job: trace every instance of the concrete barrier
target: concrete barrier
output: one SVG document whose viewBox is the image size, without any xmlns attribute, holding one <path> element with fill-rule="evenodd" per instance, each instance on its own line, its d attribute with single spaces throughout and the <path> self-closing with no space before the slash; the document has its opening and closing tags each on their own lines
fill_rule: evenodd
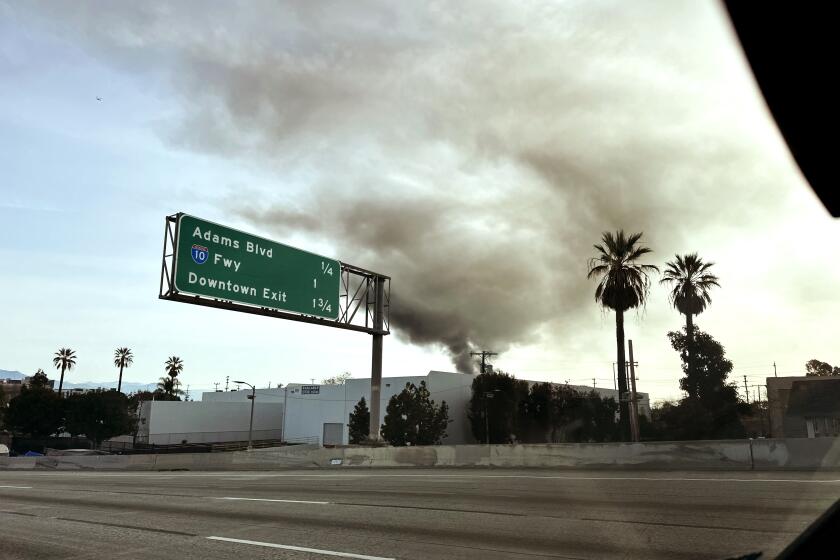
<svg viewBox="0 0 840 560">
<path fill-rule="evenodd" d="M 491 446 L 491 465 L 499 467 L 543 467 L 576 469 L 631 468 L 679 470 L 733 470 L 751 468 L 748 441 L 696 441 L 687 442 L 608 443 L 604 444 L 553 444 L 549 445 Z"/>
<path fill-rule="evenodd" d="M 0 470 L 269 470 L 295 468 L 400 467 L 471 467 L 583 469 L 696 470 L 772 470 L 776 469 L 805 470 L 840 470 L 840 438 L 741 440 L 586 444 L 425 446 L 421 447 L 361 447 L 323 448 L 316 446 L 294 446 L 255 450 L 251 452 L 109 456 L 0 457 Z"/>
<path fill-rule="evenodd" d="M 35 457 L 0 457 L 0 470 L 30 470 L 35 468 Z"/>
<path fill-rule="evenodd" d="M 840 470 L 840 438 L 790 438 L 786 439 L 764 439 L 752 440 L 751 444 L 755 470 L 780 469 L 807 470 L 811 469 L 832 470 Z"/>
</svg>

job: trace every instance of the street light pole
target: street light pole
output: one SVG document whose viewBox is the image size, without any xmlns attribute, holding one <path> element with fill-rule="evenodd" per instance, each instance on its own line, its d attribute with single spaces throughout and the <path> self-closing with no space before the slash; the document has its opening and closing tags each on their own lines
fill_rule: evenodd
<svg viewBox="0 0 840 560">
<path fill-rule="evenodd" d="M 244 384 L 248 386 L 252 389 L 251 395 L 246 396 L 251 401 L 250 416 L 249 428 L 248 445 L 247 450 L 250 451 L 252 450 L 252 438 L 253 420 L 254 414 L 255 392 L 255 386 L 250 384 L 243 381 L 234 381 L 234 383 L 240 384 Z"/>
</svg>

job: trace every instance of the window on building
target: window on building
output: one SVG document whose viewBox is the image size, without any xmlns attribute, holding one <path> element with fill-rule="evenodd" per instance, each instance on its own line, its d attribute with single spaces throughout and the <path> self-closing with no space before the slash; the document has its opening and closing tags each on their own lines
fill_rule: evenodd
<svg viewBox="0 0 840 560">
<path fill-rule="evenodd" d="M 840 436 L 840 417 L 828 417 L 822 416 L 820 417 L 814 417 L 806 418 L 806 422 L 808 429 L 808 437 L 835 437 Z"/>
</svg>

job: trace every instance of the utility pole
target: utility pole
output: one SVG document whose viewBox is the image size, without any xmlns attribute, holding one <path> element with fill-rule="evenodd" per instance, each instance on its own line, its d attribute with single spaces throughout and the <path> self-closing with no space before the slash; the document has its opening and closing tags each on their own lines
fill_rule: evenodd
<svg viewBox="0 0 840 560">
<path fill-rule="evenodd" d="M 226 393 L 229 389 L 229 376 L 226 376 L 225 387 L 225 391 Z"/>
<path fill-rule="evenodd" d="M 596 388 L 596 379 L 595 377 L 591 378 L 593 379 L 593 390 L 597 389 Z"/>
<path fill-rule="evenodd" d="M 219 388 L 220 383 L 216 382 L 214 382 L 214 384 L 215 392 L 219 392 L 218 386 Z"/>
<path fill-rule="evenodd" d="M 777 377 L 777 369 L 775 361 L 774 361 L 773 365 L 774 369 L 774 377 Z"/>
<path fill-rule="evenodd" d="M 481 356 L 480 373 L 483 374 L 486 372 L 487 368 L 486 369 L 487 364 L 486 362 L 487 358 L 498 355 L 498 353 L 489 351 L 484 350 L 479 352 L 471 352 L 470 355 L 473 356 Z"/>
<path fill-rule="evenodd" d="M 747 379 L 745 374 L 743 377 L 744 381 L 744 385 L 745 389 L 746 401 L 748 405 L 749 403 L 749 393 L 747 383 Z"/>
<path fill-rule="evenodd" d="M 633 434 L 633 439 L 636 443 L 640 441 L 638 410 L 636 394 L 636 388 L 635 365 L 632 340 L 628 340 L 629 352 L 629 362 L 631 385 L 631 427 Z"/>
</svg>

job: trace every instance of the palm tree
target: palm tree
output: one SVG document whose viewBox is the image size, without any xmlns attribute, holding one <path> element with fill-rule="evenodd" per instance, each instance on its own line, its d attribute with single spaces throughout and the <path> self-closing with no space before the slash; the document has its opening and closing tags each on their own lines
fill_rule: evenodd
<svg viewBox="0 0 840 560">
<path fill-rule="evenodd" d="M 174 356 L 170 356 L 165 363 L 165 368 L 168 375 L 173 378 L 177 377 L 181 373 L 183 369 L 183 362 L 180 357 Z"/>
<path fill-rule="evenodd" d="M 61 374 L 59 388 L 59 396 L 61 396 L 63 385 L 65 370 L 71 370 L 76 363 L 76 356 L 74 351 L 69 348 L 60 348 L 55 354 L 53 361 L 55 368 L 61 370 Z"/>
<path fill-rule="evenodd" d="M 627 236 L 622 229 L 614 233 L 604 231 L 601 244 L 593 245 L 598 254 L 589 261 L 589 267 L 587 278 L 598 278 L 598 284 L 595 291 L 595 300 L 602 308 L 615 310 L 618 377 L 618 383 L 620 395 L 620 426 L 623 439 L 629 439 L 630 428 L 629 419 L 629 402 L 623 397 L 628 392 L 625 359 L 624 311 L 644 305 L 649 293 L 650 283 L 649 274 L 659 270 L 657 266 L 637 263 L 639 258 L 653 251 L 649 248 L 638 244 L 643 234 L 637 233 Z"/>
<path fill-rule="evenodd" d="M 165 363 L 165 368 L 167 373 L 167 377 L 161 377 L 157 385 L 158 390 L 170 396 L 176 396 L 184 393 L 180 389 L 180 381 L 176 379 L 183 369 L 183 362 L 178 356 L 171 356 Z"/>
<path fill-rule="evenodd" d="M 693 366 L 692 354 L 694 335 L 693 317 L 703 312 L 711 302 L 710 291 L 712 287 L 720 287 L 717 277 L 709 272 L 714 263 L 710 262 L 706 263 L 695 253 L 683 255 L 675 255 L 675 261 L 667 262 L 660 283 L 668 285 L 672 288 L 669 297 L 672 304 L 678 311 L 686 316 L 686 325 L 688 369 L 689 376 L 692 372 Z"/>
<path fill-rule="evenodd" d="M 115 349 L 114 362 L 115 367 L 119 367 L 119 378 L 117 391 L 121 393 L 121 385 L 123 373 L 123 369 L 126 367 L 130 367 L 133 362 L 133 355 L 131 349 L 125 347 Z"/>
<path fill-rule="evenodd" d="M 180 381 L 173 377 L 169 376 L 160 377 L 158 384 L 157 385 L 157 390 L 169 396 L 176 397 L 184 392 L 180 389 Z"/>
</svg>

